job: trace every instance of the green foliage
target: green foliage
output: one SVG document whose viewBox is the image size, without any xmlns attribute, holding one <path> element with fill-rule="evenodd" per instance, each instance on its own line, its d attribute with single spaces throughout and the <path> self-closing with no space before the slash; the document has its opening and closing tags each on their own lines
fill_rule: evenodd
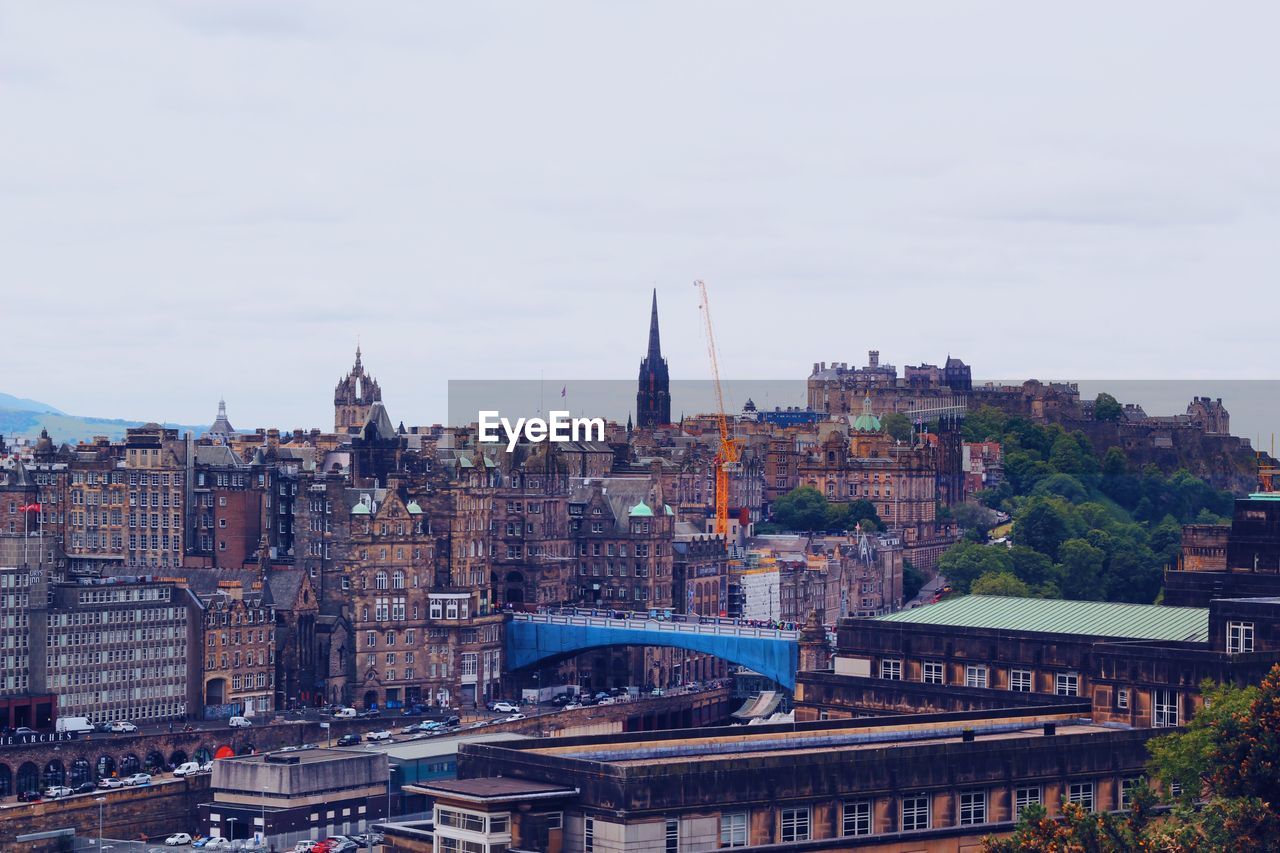
<svg viewBox="0 0 1280 853">
<path fill-rule="evenodd" d="M 977 595 L 984 595 L 1018 597 L 1032 597 L 1032 592 L 1028 585 L 1011 572 L 1005 571 L 985 573 L 972 583 L 970 587 L 970 593 Z"/>
<path fill-rule="evenodd" d="M 800 486 L 775 500 L 772 510 L 774 521 L 785 530 L 810 532 L 826 529 L 828 520 L 828 504 L 825 498 L 817 489 L 807 486 Z"/>
<path fill-rule="evenodd" d="M 861 499 L 846 503 L 830 503 L 817 489 L 807 486 L 801 486 L 778 498 L 772 506 L 773 523 L 758 526 L 757 531 L 764 532 L 767 527 L 769 532 L 794 531 L 813 532 L 825 530 L 851 530 L 855 528 L 866 530 L 883 529 L 884 525 L 871 502 Z"/>
<path fill-rule="evenodd" d="M 1185 730 L 1148 741 L 1150 770 L 1164 792 L 1179 784 L 1183 792 L 1171 811 L 1162 816 L 1153 813 L 1154 793 L 1145 783 L 1134 789 L 1132 809 L 1126 813 L 1087 813 L 1072 804 L 1064 804 L 1060 818 L 1051 819 L 1039 805 L 1024 809 L 1014 832 L 1008 837 L 983 839 L 985 853 L 1048 853 L 1158 851 L 1165 853 L 1264 853 L 1280 849 L 1280 668 L 1277 664 L 1258 687 L 1203 684 L 1204 706 L 1196 713 Z"/>
<path fill-rule="evenodd" d="M 1152 464 L 1137 472 L 1120 447 L 1109 447 L 1101 460 L 1083 432 L 1069 432 L 1058 425 L 1044 425 L 984 407 L 970 414 L 963 427 L 965 440 L 993 440 L 1003 444 L 1005 481 L 974 496 L 983 507 L 1005 511 L 1013 517 L 1012 542 L 1041 556 L 1033 561 L 1022 551 L 1011 566 L 1007 556 L 979 557 L 960 548 L 987 538 L 962 522 L 968 541 L 952 547 L 958 554 L 947 563 L 963 574 L 956 588 L 964 591 L 986 571 L 1007 571 L 1027 586 L 1031 594 L 1148 603 L 1160 597 L 1164 567 L 1175 560 L 1180 547 L 1181 525 L 1189 522 L 1220 523 L 1233 511 L 1233 496 L 1213 488 L 1184 470 L 1166 476 Z M 1104 395 L 1100 399 L 1105 414 L 1114 401 Z"/>
<path fill-rule="evenodd" d="M 1099 421 L 1117 421 L 1122 417 L 1123 411 L 1122 407 L 1115 397 L 1107 393 L 1103 392 L 1096 395 L 1094 412 L 1095 419 Z"/>
<path fill-rule="evenodd" d="M 909 601 L 917 596 L 926 582 L 925 576 L 909 560 L 903 559 L 903 589 L 904 601 Z"/>
<path fill-rule="evenodd" d="M 1012 572 L 1012 563 L 1008 549 L 997 546 L 989 546 L 963 541 L 954 545 L 940 556 L 938 568 L 939 572 L 949 580 L 956 591 L 968 594 L 974 581 L 988 573 Z"/>
<path fill-rule="evenodd" d="M 889 412 L 880 418 L 882 431 L 896 440 L 905 442 L 910 440 L 912 436 L 912 425 L 910 419 L 904 414 L 897 412 Z"/>
<path fill-rule="evenodd" d="M 972 541 L 980 543 L 987 541 L 987 535 L 994 523 L 995 519 L 991 510 L 979 504 L 968 502 L 964 502 L 950 508 L 950 516 L 965 532 L 966 537 Z"/>
</svg>

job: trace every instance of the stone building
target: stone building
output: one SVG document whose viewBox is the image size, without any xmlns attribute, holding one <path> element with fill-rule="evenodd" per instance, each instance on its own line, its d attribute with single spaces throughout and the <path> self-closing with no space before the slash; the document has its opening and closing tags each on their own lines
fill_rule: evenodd
<svg viewBox="0 0 1280 853">
<path fill-rule="evenodd" d="M 502 844 L 513 850 L 709 851 L 727 847 L 776 850 L 968 851 L 977 848 L 983 836 L 1011 831 L 1021 808 L 1039 803 L 1053 816 L 1069 801 L 1091 811 L 1124 809 L 1145 772 L 1146 742 L 1155 732 L 1103 726 L 1088 720 L 1086 707 L 1079 705 L 1037 709 L 1019 708 L 973 713 L 919 715 L 904 729 L 901 719 L 870 719 L 574 737 L 459 746 L 458 780 L 406 787 L 436 800 L 438 840 L 455 837 L 476 844 Z"/>
<path fill-rule="evenodd" d="M 355 434 L 368 422 L 370 409 L 373 403 L 381 401 L 382 397 L 380 387 L 374 378 L 366 374 L 362 361 L 360 349 L 357 345 L 355 361 L 353 367 L 346 376 L 339 380 L 334 393 L 334 432 L 338 434 Z"/>
<path fill-rule="evenodd" d="M 1280 635 L 1275 628 L 1280 601 L 1263 599 L 1215 600 L 1208 609 L 1096 602 L 968 596 L 875 618 L 849 618 L 839 621 L 833 671 L 835 677 L 846 677 L 843 689 L 832 689 L 825 674 L 799 673 L 795 705 L 798 720 L 858 716 L 863 714 L 952 708 L 944 697 L 955 689 L 988 692 L 1007 704 L 1010 693 L 1078 698 L 1091 703 L 1093 719 L 1137 727 L 1171 727 L 1184 724 L 1202 703 L 1198 687 L 1205 679 L 1242 685 L 1258 682 L 1280 658 Z M 875 681 L 917 683 L 926 691 L 891 707 L 878 704 Z"/>
<path fill-rule="evenodd" d="M 202 624 L 200 604 L 180 580 L 106 578 L 54 584 L 48 605 L 46 649 L 47 688 L 58 696 L 58 716 L 86 716 L 92 721 L 125 720 L 141 723 L 184 719 L 199 706 Z"/>
<path fill-rule="evenodd" d="M 1280 492 L 1259 492 L 1236 501 L 1230 525 L 1191 524 L 1183 526 L 1181 551 L 1176 565 L 1168 568 L 1165 574 L 1165 601 L 1173 605 L 1205 607 L 1215 598 L 1280 596 Z"/>
<path fill-rule="evenodd" d="M 276 710 L 276 615 L 269 591 L 260 581 L 247 589 L 240 580 L 218 581 L 217 591 L 203 600 L 202 651 L 204 660 L 201 687 L 203 715 L 206 719 L 216 719 L 239 715 L 250 717 L 265 715 Z"/>
</svg>

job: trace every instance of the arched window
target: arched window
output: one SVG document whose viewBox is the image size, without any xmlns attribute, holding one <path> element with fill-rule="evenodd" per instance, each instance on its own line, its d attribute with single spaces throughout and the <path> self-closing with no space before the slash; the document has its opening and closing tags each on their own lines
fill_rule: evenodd
<svg viewBox="0 0 1280 853">
<path fill-rule="evenodd" d="M 388 578 L 385 572 L 377 572 L 375 579 L 375 585 L 377 590 L 384 590 L 388 588 Z"/>
<path fill-rule="evenodd" d="M 0 764 L 0 798 L 9 796 L 13 794 L 13 776 L 11 768 L 6 764 Z"/>
<path fill-rule="evenodd" d="M 405 573 L 401 570 L 396 570 L 393 575 L 393 589 L 405 589 Z"/>
</svg>

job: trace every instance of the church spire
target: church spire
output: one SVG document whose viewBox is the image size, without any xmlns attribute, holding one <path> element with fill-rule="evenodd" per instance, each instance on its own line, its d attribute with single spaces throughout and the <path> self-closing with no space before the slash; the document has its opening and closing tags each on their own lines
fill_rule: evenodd
<svg viewBox="0 0 1280 853">
<path fill-rule="evenodd" d="M 362 361 L 361 346 L 357 343 L 355 363 L 353 372 L 359 373 L 362 368 Z"/>
<path fill-rule="evenodd" d="M 656 297 L 656 286 L 653 291 L 648 349 L 647 354 L 649 359 L 655 362 L 661 358 L 658 311 Z"/>
<path fill-rule="evenodd" d="M 661 354 L 659 328 L 655 288 L 652 296 L 651 319 L 647 353 L 640 366 L 636 413 L 636 425 L 641 428 L 651 428 L 670 423 L 670 395 L 668 367 Z"/>
</svg>

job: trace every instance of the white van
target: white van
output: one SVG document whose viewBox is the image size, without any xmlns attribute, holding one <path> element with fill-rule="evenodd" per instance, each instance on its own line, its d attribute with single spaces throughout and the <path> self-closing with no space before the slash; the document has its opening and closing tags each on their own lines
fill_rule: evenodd
<svg viewBox="0 0 1280 853">
<path fill-rule="evenodd" d="M 354 718 L 358 715 L 356 709 L 351 707 L 343 707 L 334 712 L 334 718 Z"/>
<path fill-rule="evenodd" d="M 229 721 L 229 726 L 235 728 L 248 727 L 252 727 L 252 722 L 244 716 L 232 716 Z"/>
<path fill-rule="evenodd" d="M 198 774 L 201 770 L 201 766 L 198 762 L 190 761 L 181 764 L 173 770 L 174 777 L 183 777 Z"/>
<path fill-rule="evenodd" d="M 57 719 L 56 724 L 56 731 L 60 733 L 87 734 L 91 734 L 94 730 L 94 726 L 88 721 L 87 717 L 62 717 Z"/>
</svg>

